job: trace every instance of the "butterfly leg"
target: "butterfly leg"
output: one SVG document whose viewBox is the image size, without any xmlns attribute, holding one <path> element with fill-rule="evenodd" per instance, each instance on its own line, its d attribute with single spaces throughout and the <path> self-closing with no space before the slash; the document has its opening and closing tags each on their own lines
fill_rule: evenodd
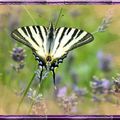
<svg viewBox="0 0 120 120">
<path fill-rule="evenodd" d="M 56 89 L 56 83 L 55 78 L 55 74 L 54 70 L 52 70 L 53 76 L 53 81 L 55 89 Z"/>
<path fill-rule="evenodd" d="M 42 78 L 43 70 L 43 66 L 42 69 L 40 73 L 40 80 L 39 78 L 41 84 Z"/>
</svg>

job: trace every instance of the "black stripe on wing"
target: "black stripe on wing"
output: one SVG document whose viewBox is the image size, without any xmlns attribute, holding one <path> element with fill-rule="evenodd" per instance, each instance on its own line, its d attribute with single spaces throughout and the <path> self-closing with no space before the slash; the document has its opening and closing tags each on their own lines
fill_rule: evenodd
<svg viewBox="0 0 120 120">
<path fill-rule="evenodd" d="M 87 33 L 84 37 L 72 46 L 70 48 L 68 51 L 70 51 L 76 48 L 86 44 L 93 41 L 94 39 L 93 35 L 89 33 Z"/>
<path fill-rule="evenodd" d="M 64 36 L 67 29 L 66 27 L 65 27 L 60 37 L 59 42 L 61 41 Z"/>
<path fill-rule="evenodd" d="M 42 46 L 43 47 L 44 38 L 43 35 L 43 31 L 47 37 L 47 29 L 43 26 L 25 26 L 27 27 L 22 27 L 15 30 L 11 33 L 12 38 L 13 38 L 18 41 L 24 44 L 33 49 L 34 49 L 32 46 L 32 45 L 29 40 L 28 38 L 29 38 L 38 46 L 40 46 L 40 44 L 39 44 L 41 40 Z M 39 40 L 37 39 L 36 41 L 36 35 L 37 35 L 41 38 Z M 24 36 L 23 34 L 24 32 Z"/>
<path fill-rule="evenodd" d="M 33 28 L 36 34 L 37 34 L 37 31 L 36 26 L 33 26 Z"/>
<path fill-rule="evenodd" d="M 28 34 L 29 34 L 31 39 L 35 42 L 38 47 L 39 45 L 36 41 L 33 35 L 32 34 L 32 30 L 31 32 L 30 27 L 27 26 L 26 28 L 28 32 Z M 24 26 L 23 28 L 21 28 L 23 31 Z M 34 28 L 33 27 L 33 29 L 34 29 Z"/>
<path fill-rule="evenodd" d="M 43 26 L 42 26 L 44 29 L 46 35 L 46 37 L 48 33 L 47 32 L 47 28 Z"/>
<path fill-rule="evenodd" d="M 69 51 L 81 46 L 90 42 L 94 39 L 92 34 L 89 33 L 83 30 L 72 28 L 61 27 L 61 28 L 56 29 L 55 40 L 56 41 L 55 46 L 53 50 L 52 55 L 56 58 L 57 58 L 65 54 Z"/>
<path fill-rule="evenodd" d="M 65 33 L 68 28 L 65 27 L 60 37 L 58 46 L 57 46 L 56 50 L 59 48 L 60 44 L 61 41 L 64 36 Z M 56 32 L 59 32 L 60 29 L 58 29 L 58 31 Z M 56 35 L 57 36 L 58 33 Z"/>
<path fill-rule="evenodd" d="M 79 32 L 77 34 L 76 38 L 80 36 L 81 33 L 83 33 L 83 30 L 79 30 Z"/>
<path fill-rule="evenodd" d="M 73 29 L 72 28 L 68 28 L 67 34 L 68 36 L 69 32 Z"/>
<path fill-rule="evenodd" d="M 18 41 L 18 42 L 22 43 L 31 48 L 32 48 L 32 45 L 29 43 L 31 42 L 29 42 L 21 35 L 17 29 L 15 30 L 11 33 L 11 37 Z M 25 33 L 27 36 L 27 33 L 23 27 L 24 34 Z"/>
<path fill-rule="evenodd" d="M 38 31 L 39 37 L 41 38 L 42 42 L 42 47 L 45 54 L 45 49 L 46 49 L 44 45 L 43 45 L 45 41 L 44 38 L 43 32 L 45 33 L 46 38 L 47 40 L 47 36 L 48 32 L 47 34 L 47 28 L 46 28 L 43 26 L 35 26 L 35 27 Z M 44 31 L 41 31 L 43 30 L 40 28 L 43 28 Z"/>
<path fill-rule="evenodd" d="M 78 29 L 75 29 L 71 37 L 68 41 L 64 46 L 64 47 L 72 41 L 76 35 L 78 31 Z"/>
<path fill-rule="evenodd" d="M 36 26 L 39 32 L 40 37 L 44 43 L 44 39 L 42 33 L 40 26 Z"/>
<path fill-rule="evenodd" d="M 20 28 L 22 29 L 24 33 L 28 36 L 27 32 L 25 27 Z"/>
<path fill-rule="evenodd" d="M 59 27 L 56 31 L 56 36 L 57 36 L 60 29 Z"/>
</svg>

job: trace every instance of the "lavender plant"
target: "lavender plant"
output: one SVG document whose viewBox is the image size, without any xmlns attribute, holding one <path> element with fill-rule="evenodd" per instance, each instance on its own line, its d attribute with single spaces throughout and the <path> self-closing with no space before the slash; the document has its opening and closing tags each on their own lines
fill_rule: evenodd
<svg viewBox="0 0 120 120">
<path fill-rule="evenodd" d="M 34 91 L 31 87 L 27 93 L 27 96 L 28 98 L 36 103 L 40 101 L 42 98 L 42 94 L 39 93 L 39 95 L 35 89 Z"/>
<path fill-rule="evenodd" d="M 78 75 L 75 71 L 71 71 L 70 73 L 72 81 L 73 86 L 74 85 L 77 85 L 80 79 Z"/>
<path fill-rule="evenodd" d="M 46 113 L 45 104 L 41 101 L 43 101 L 43 97 L 42 94 L 38 93 L 37 90 L 32 90 L 34 89 L 30 88 L 27 94 L 28 99 L 30 100 L 31 106 L 29 110 L 29 113 L 32 112 L 32 114 L 38 114 L 42 112 L 44 112 L 45 115 Z"/>
<path fill-rule="evenodd" d="M 111 71 L 113 67 L 112 62 L 112 55 L 110 54 L 106 54 L 101 51 L 100 50 L 97 54 L 97 55 L 99 62 L 99 68 L 104 72 L 110 72 Z"/>
<path fill-rule="evenodd" d="M 73 71 L 71 71 L 72 85 L 72 90 L 78 97 L 85 96 L 87 93 L 87 89 L 85 88 L 79 88 L 78 86 L 80 79 L 78 75 L 78 74 Z"/>
<path fill-rule="evenodd" d="M 31 106 L 28 113 L 30 113 L 36 115 L 42 114 L 45 115 L 47 114 L 47 108 L 42 94 L 41 93 L 37 93 L 39 92 L 35 89 L 30 88 L 28 92 L 27 93 L 27 97 L 30 102 Z"/>
<path fill-rule="evenodd" d="M 17 8 L 16 13 L 12 14 L 9 15 L 8 24 L 8 29 L 11 34 L 11 30 L 12 31 L 19 26 L 19 18 L 18 11 L 20 15 L 20 10 L 18 9 Z"/>
<path fill-rule="evenodd" d="M 46 14 L 45 10 L 40 8 L 36 8 L 38 9 L 35 9 L 35 12 L 39 15 L 37 16 L 41 17 L 45 14 Z"/>
<path fill-rule="evenodd" d="M 16 64 L 11 64 L 12 68 L 16 71 L 18 72 L 24 68 L 24 62 L 26 55 L 25 54 L 25 50 L 21 47 L 17 47 L 13 48 L 13 50 L 11 52 L 11 57 L 13 60 L 13 62 L 14 60 Z"/>
<path fill-rule="evenodd" d="M 109 96 L 111 95 L 112 86 L 112 82 L 109 80 L 104 78 L 102 79 L 97 78 L 99 77 L 94 76 L 93 79 L 93 81 L 91 81 L 90 85 L 92 89 L 92 97 L 93 101 L 100 102 L 104 101 L 108 101 L 109 100 Z"/>
<path fill-rule="evenodd" d="M 39 114 L 43 115 L 47 115 L 47 107 L 45 101 L 42 100 L 36 103 L 34 103 L 34 105 L 32 107 L 32 114 L 35 115 L 41 115 Z"/>
<path fill-rule="evenodd" d="M 109 94 L 112 86 L 112 82 L 111 84 L 110 80 L 103 78 L 105 79 L 99 79 L 98 77 L 94 76 L 93 78 L 93 82 L 92 80 L 90 84 L 94 94 L 107 94 L 105 93 Z"/>
<path fill-rule="evenodd" d="M 74 62 L 74 55 L 73 54 L 69 54 L 67 60 L 66 70 L 67 72 L 71 72 L 71 69 Z"/>
<path fill-rule="evenodd" d="M 108 10 L 106 15 L 103 19 L 101 23 L 98 27 L 96 31 L 94 32 L 93 33 L 93 34 L 99 32 L 104 32 L 109 26 L 112 21 L 113 13 L 113 9 L 109 9 L 111 10 Z"/>
<path fill-rule="evenodd" d="M 70 16 L 74 18 L 78 18 L 80 15 L 80 11 L 77 9 L 72 9 L 69 14 L 70 14 Z"/>
<path fill-rule="evenodd" d="M 73 85 L 72 88 L 77 97 L 85 97 L 85 96 L 88 92 L 86 88 L 84 87 L 85 88 L 80 88 L 76 85 Z"/>
<path fill-rule="evenodd" d="M 115 77 L 113 77 L 113 87 L 112 91 L 114 95 L 120 96 L 120 74 L 116 74 L 118 75 Z"/>
<path fill-rule="evenodd" d="M 67 92 L 67 87 L 65 86 L 60 88 L 59 87 L 57 94 L 58 99 L 60 97 L 66 96 Z"/>
<path fill-rule="evenodd" d="M 79 111 L 77 111 L 78 100 L 76 95 L 74 94 L 69 95 L 71 96 L 58 96 L 58 99 L 57 97 L 59 105 L 63 110 L 64 114 L 75 114 Z"/>
</svg>

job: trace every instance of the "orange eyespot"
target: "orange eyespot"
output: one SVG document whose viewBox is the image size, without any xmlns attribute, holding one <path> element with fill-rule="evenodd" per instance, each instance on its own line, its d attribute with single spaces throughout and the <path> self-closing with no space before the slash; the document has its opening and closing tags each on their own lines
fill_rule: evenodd
<svg viewBox="0 0 120 120">
<path fill-rule="evenodd" d="M 46 59 L 46 61 L 50 62 L 52 60 L 51 56 L 47 56 Z"/>
</svg>

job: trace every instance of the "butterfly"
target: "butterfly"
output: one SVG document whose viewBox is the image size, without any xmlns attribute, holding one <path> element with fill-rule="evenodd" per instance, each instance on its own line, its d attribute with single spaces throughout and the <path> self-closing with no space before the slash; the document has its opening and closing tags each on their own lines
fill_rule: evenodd
<svg viewBox="0 0 120 120">
<path fill-rule="evenodd" d="M 52 23 L 49 26 L 49 27 L 33 25 L 34 26 L 27 26 L 16 29 L 11 33 L 11 37 L 18 41 L 18 42 L 22 43 L 30 48 L 31 48 L 36 60 L 37 60 L 39 64 L 37 65 L 41 67 L 40 78 L 40 83 L 42 79 L 43 70 L 45 69 L 49 71 L 52 71 L 53 75 L 53 79 L 54 85 L 56 84 L 55 81 L 55 72 L 54 70 L 57 66 L 58 68 L 59 63 L 62 63 L 64 58 L 67 57 L 68 52 L 74 49 L 90 42 L 93 41 L 94 38 L 92 34 L 80 29 L 74 28 L 63 27 L 55 28 Z"/>
</svg>

